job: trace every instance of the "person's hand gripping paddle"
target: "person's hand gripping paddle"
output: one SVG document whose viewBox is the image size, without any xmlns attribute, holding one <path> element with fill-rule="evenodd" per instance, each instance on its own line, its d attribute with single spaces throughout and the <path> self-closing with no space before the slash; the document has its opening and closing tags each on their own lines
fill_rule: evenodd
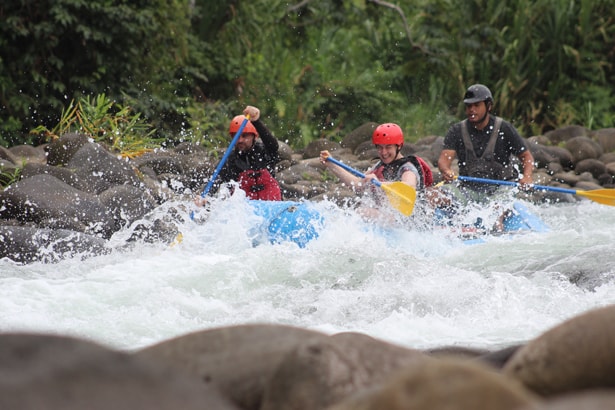
<svg viewBox="0 0 615 410">
<path fill-rule="evenodd" d="M 379 181 L 375 179 L 371 179 L 372 183 L 382 189 L 386 195 L 391 205 L 401 213 L 406 216 L 412 215 L 416 199 L 416 190 L 408 184 L 398 181 L 383 184 Z M 329 156 L 328 155 L 327 160 L 339 166 L 349 172 L 361 178 L 365 178 L 365 174 Z"/>
<path fill-rule="evenodd" d="M 249 115 L 246 115 L 246 117 L 241 124 L 239 128 L 235 134 L 222 158 L 218 164 L 202 193 L 200 197 L 205 198 L 211 189 L 221 170 L 223 166 L 224 166 L 241 135 L 243 131 L 249 120 Z M 194 211 L 191 211 L 190 217 L 194 220 Z"/>
</svg>

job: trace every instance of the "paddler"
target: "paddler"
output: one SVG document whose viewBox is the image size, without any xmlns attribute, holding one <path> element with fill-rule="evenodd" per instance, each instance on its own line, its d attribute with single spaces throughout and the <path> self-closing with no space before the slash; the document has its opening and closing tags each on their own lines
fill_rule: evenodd
<svg viewBox="0 0 615 410">
<path fill-rule="evenodd" d="M 378 153 L 378 162 L 365 173 L 364 178 L 358 177 L 336 164 L 326 160 L 330 155 L 329 151 L 321 151 L 320 156 L 321 163 L 344 183 L 357 193 L 362 194 L 366 191 L 377 199 L 377 195 L 372 195 L 380 192 L 371 182 L 372 178 L 384 183 L 396 181 L 402 182 L 417 190 L 421 190 L 431 185 L 433 180 L 430 167 L 422 158 L 412 155 L 403 155 L 401 151 L 404 144 L 404 136 L 401 127 L 394 123 L 385 123 L 376 127 L 372 135 L 372 141 Z M 361 209 L 363 216 L 370 218 L 377 216 L 379 210 L 369 206 Z M 376 205 L 383 201 L 376 200 Z"/>
<path fill-rule="evenodd" d="M 279 160 L 279 143 L 260 119 L 260 110 L 253 106 L 247 106 L 243 111 L 243 115 L 236 116 L 231 120 L 228 131 L 231 139 L 233 138 L 247 116 L 249 120 L 246 124 L 241 135 L 237 141 L 234 149 L 221 169 L 218 177 L 213 183 L 208 193 L 210 195 L 215 194 L 222 185 L 235 181 L 246 194 L 246 198 L 261 200 L 278 201 L 282 199 L 281 190 L 279 184 L 275 178 L 275 167 Z M 194 200 L 197 205 L 201 206 L 207 202 L 207 198 L 199 197 Z"/>
<path fill-rule="evenodd" d="M 533 183 L 532 176 L 534 165 L 534 159 L 525 141 L 511 123 L 491 114 L 494 102 L 491 91 L 484 84 L 473 84 L 466 91 L 462 100 L 465 105 L 466 119 L 451 126 L 445 136 L 443 148 L 438 160 L 438 167 L 445 182 L 455 182 L 443 186 L 441 190 L 444 195 L 432 196 L 432 201 L 436 206 L 465 205 L 471 202 L 487 203 L 499 186 L 481 183 L 456 181 L 452 162 L 457 159 L 459 175 L 494 180 L 518 180 L 521 189 L 530 189 Z M 515 157 L 519 158 L 517 165 L 511 160 Z"/>
</svg>

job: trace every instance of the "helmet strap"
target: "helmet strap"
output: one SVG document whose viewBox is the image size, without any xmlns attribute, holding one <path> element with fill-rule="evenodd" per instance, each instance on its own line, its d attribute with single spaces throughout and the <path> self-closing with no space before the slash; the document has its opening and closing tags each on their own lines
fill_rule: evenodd
<svg viewBox="0 0 615 410">
<path fill-rule="evenodd" d="M 478 124 L 482 124 L 485 119 L 489 116 L 489 111 L 487 111 L 483 117 L 476 123 Z"/>
</svg>

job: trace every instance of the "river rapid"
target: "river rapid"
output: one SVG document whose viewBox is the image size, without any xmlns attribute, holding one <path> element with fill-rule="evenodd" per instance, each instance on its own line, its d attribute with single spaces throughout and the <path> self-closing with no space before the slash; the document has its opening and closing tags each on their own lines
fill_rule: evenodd
<svg viewBox="0 0 615 410">
<path fill-rule="evenodd" d="M 324 202 L 316 204 L 326 222 L 318 237 L 302 249 L 292 243 L 270 244 L 251 229 L 256 217 L 240 199 L 231 199 L 213 209 L 206 221 L 187 221 L 180 227 L 184 237 L 179 244 L 140 244 L 131 249 L 82 260 L 78 258 L 50 264 L 19 265 L 7 260 L 0 261 L 0 332 L 38 332 L 68 335 L 92 340 L 121 350 L 134 350 L 192 331 L 246 323 L 271 323 L 292 325 L 328 333 L 355 331 L 405 346 L 421 349 L 449 346 L 495 349 L 527 341 L 559 323 L 586 310 L 615 303 L 615 259 L 611 254 L 615 236 L 615 208 L 586 200 L 572 204 L 527 204 L 528 208 L 549 226 L 549 232 L 490 238 L 483 244 L 466 245 L 445 231 L 400 230 L 386 236 L 361 220 L 355 213 Z M 128 233 L 120 232 L 115 239 L 120 244 Z"/>
</svg>

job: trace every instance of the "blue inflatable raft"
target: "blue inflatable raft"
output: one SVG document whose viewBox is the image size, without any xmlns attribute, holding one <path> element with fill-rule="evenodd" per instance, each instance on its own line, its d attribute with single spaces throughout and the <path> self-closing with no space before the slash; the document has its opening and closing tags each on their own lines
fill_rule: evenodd
<svg viewBox="0 0 615 410">
<path fill-rule="evenodd" d="M 262 221 L 256 229 L 256 237 L 267 240 L 271 243 L 293 242 L 302 248 L 319 236 L 319 231 L 325 227 L 325 219 L 312 203 L 308 202 L 288 201 L 266 201 L 250 200 L 250 205 L 254 210 L 255 215 L 261 217 Z M 520 202 L 515 202 L 511 214 L 503 220 L 504 230 L 501 234 L 509 234 L 525 232 L 545 232 L 549 230 L 546 224 L 536 216 L 530 212 L 526 206 Z M 484 242 L 489 233 L 482 230 L 475 230 L 461 237 L 466 244 L 471 244 Z M 443 226 L 437 220 L 434 226 Z"/>
<path fill-rule="evenodd" d="M 250 200 L 250 204 L 254 209 L 256 215 L 263 218 L 263 222 L 257 229 L 260 237 L 264 236 L 272 243 L 280 243 L 290 241 L 295 243 L 302 248 L 309 242 L 317 237 L 319 230 L 323 227 L 324 219 L 311 203 L 307 202 L 281 201 L 270 201 Z"/>
<path fill-rule="evenodd" d="M 547 232 L 549 229 L 547 225 L 539 218 L 528 210 L 527 206 L 520 202 L 515 202 L 512 209 L 512 213 L 503 220 L 503 232 L 498 233 L 495 235 L 512 235 L 520 233 L 535 232 Z M 486 238 L 489 236 L 490 232 L 485 232 L 469 236 L 462 238 L 466 244 L 484 243 Z"/>
</svg>

